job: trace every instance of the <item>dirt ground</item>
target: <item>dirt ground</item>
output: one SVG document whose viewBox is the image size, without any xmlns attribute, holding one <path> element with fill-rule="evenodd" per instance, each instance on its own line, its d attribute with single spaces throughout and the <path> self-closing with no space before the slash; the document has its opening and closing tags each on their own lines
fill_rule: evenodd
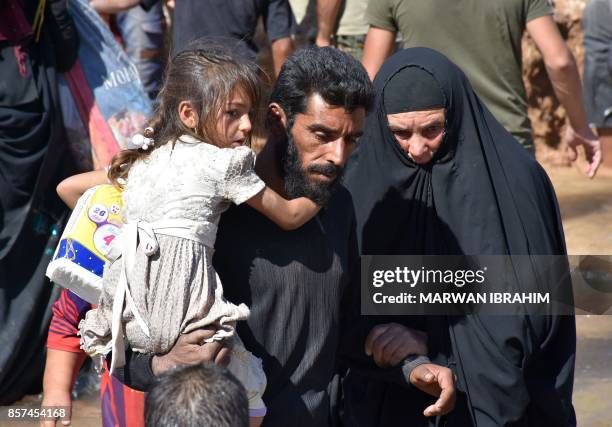
<svg viewBox="0 0 612 427">
<path fill-rule="evenodd" d="M 546 168 L 555 187 L 561 210 L 567 246 L 569 254 L 580 255 L 592 254 L 597 255 L 612 255 L 612 170 L 603 170 L 593 181 L 582 176 L 577 166 L 567 168 Z M 612 404 L 610 398 L 612 391 L 612 315 L 578 315 L 576 319 L 577 329 L 577 352 L 574 393 L 573 399 L 577 414 L 578 425 L 582 427 L 607 427 L 612 425 Z"/>
<path fill-rule="evenodd" d="M 590 180 L 583 176 L 579 170 L 579 164 L 572 167 L 548 167 L 547 171 L 555 187 L 559 201 L 569 254 L 579 255 L 612 255 L 612 170 L 602 170 L 595 180 Z M 578 315 L 576 319 L 578 335 L 574 401 L 578 419 L 578 425 L 582 427 L 603 427 L 612 425 L 612 404 L 610 398 L 612 391 L 612 315 Z M 72 426 L 79 427 L 101 426 L 98 397 L 94 395 L 74 401 Z M 16 422 L 0 422 L 0 427 L 35 427 L 38 423 Z M 36 405 L 39 400 L 39 396 L 29 396 L 22 402 Z"/>
</svg>

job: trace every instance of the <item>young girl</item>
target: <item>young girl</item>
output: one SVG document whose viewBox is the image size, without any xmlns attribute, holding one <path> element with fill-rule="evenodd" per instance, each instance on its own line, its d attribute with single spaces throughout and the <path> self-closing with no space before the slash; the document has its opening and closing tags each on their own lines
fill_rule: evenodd
<svg viewBox="0 0 612 427">
<path fill-rule="evenodd" d="M 221 213 L 231 205 L 246 202 L 286 230 L 298 228 L 313 217 L 321 208 L 306 197 L 287 201 L 265 185 L 254 172 L 254 154 L 247 146 L 252 130 L 252 116 L 258 109 L 260 98 L 260 83 L 255 66 L 233 57 L 221 48 L 180 52 L 168 66 L 157 112 L 144 136 L 138 134 L 132 141 L 138 148 L 124 150 L 114 157 L 107 177 L 115 186 L 126 180 L 123 193 L 123 232 L 113 245 L 121 255 L 116 261 L 108 265 L 104 273 L 104 288 L 97 308 L 89 311 L 80 326 L 81 348 L 91 355 L 106 354 L 112 350 L 111 372 L 124 363 L 124 336 L 133 351 L 161 354 L 169 352 L 180 335 L 211 324 L 218 328 L 213 339 L 233 338 L 234 342 L 229 368 L 239 377 L 249 392 L 251 416 L 263 416 L 265 409 L 261 396 L 265 387 L 265 380 L 260 361 L 245 350 L 234 330 L 235 321 L 246 319 L 249 313 L 245 305 L 236 306 L 224 299 L 221 283 L 211 264 L 217 226 Z M 72 205 L 84 188 L 106 180 L 99 171 L 68 178 L 57 190 L 67 203 Z"/>
</svg>

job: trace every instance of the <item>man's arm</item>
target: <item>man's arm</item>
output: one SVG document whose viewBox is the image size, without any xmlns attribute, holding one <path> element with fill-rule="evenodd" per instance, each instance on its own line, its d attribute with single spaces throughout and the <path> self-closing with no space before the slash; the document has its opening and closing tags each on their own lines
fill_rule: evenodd
<svg viewBox="0 0 612 427">
<path fill-rule="evenodd" d="M 332 36 L 335 32 L 341 3 L 340 0 L 317 0 L 317 10 L 318 30 L 315 42 L 316 45 L 320 47 L 328 46 L 332 44 Z"/>
<path fill-rule="evenodd" d="M 290 6 L 288 0 L 270 0 L 265 11 L 264 20 L 264 26 L 271 44 L 271 50 L 275 75 L 278 76 L 280 69 L 286 58 L 292 54 L 294 50 L 294 44 L 291 37 L 295 32 L 295 20 Z"/>
<path fill-rule="evenodd" d="M 376 74 L 386 59 L 393 51 L 395 43 L 396 33 L 391 31 L 371 26 L 367 34 L 365 42 L 362 63 L 368 74 L 371 80 L 374 80 Z"/>
<path fill-rule="evenodd" d="M 294 51 L 294 43 L 290 37 L 284 37 L 279 39 L 274 40 L 271 44 L 271 48 L 274 70 L 275 76 L 278 76 L 283 63 Z"/>
<path fill-rule="evenodd" d="M 578 69 L 573 56 L 561 36 L 551 15 L 546 15 L 532 20 L 527 23 L 527 30 L 542 55 L 550 79 L 556 95 L 559 101 L 566 110 L 570 122 L 566 136 L 568 142 L 570 159 L 575 160 L 577 156 L 576 146 L 583 145 L 588 163 L 587 174 L 590 178 L 594 176 L 601 162 L 602 157 L 600 141 L 593 133 L 589 127 L 582 101 L 582 88 Z"/>
<path fill-rule="evenodd" d="M 213 336 L 215 332 L 214 328 L 203 328 L 180 336 L 173 348 L 166 355 L 156 355 L 126 351 L 126 365 L 116 369 L 113 375 L 128 387 L 141 391 L 147 391 L 155 382 L 156 376 L 178 365 L 192 365 L 214 361 L 217 365 L 225 365 L 229 360 L 230 349 L 225 342 L 215 342 L 200 344 L 205 340 Z M 107 361 L 110 365 L 111 353 L 107 357 Z"/>
</svg>

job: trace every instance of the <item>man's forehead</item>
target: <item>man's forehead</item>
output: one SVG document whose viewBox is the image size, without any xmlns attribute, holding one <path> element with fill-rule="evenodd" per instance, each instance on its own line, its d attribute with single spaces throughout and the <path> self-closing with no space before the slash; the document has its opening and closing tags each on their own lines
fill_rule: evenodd
<svg viewBox="0 0 612 427">
<path fill-rule="evenodd" d="M 354 128 L 361 128 L 363 125 L 363 120 L 365 116 L 365 108 L 359 107 L 353 111 L 348 111 L 342 106 L 332 105 L 325 101 L 321 95 L 316 93 L 309 96 L 306 108 L 303 113 L 298 113 L 298 115 L 303 115 L 305 120 L 322 124 L 331 127 L 342 127 L 349 123 Z"/>
</svg>

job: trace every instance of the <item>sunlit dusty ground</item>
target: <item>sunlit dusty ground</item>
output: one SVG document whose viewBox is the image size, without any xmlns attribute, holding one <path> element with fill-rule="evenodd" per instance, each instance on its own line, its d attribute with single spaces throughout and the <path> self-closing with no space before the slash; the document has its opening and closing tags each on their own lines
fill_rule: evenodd
<svg viewBox="0 0 612 427">
<path fill-rule="evenodd" d="M 612 172 L 602 173 L 594 180 L 587 180 L 574 166 L 573 168 L 546 168 L 556 189 L 560 205 L 569 253 L 578 255 L 597 254 L 612 254 Z M 575 384 L 574 401 L 578 418 L 578 425 L 582 427 L 607 427 L 612 425 L 612 316 L 581 316 L 576 317 L 578 336 L 578 345 Z M 74 404 L 73 426 L 100 426 L 99 401 L 95 395 L 86 399 L 77 400 Z M 37 426 L 37 423 L 17 422 L 0 422 L 0 426 L 21 427 Z M 35 402 L 37 397 L 31 396 L 23 400 L 29 402 Z"/>
<path fill-rule="evenodd" d="M 576 168 L 547 169 L 555 187 L 561 210 L 569 254 L 583 255 L 590 254 L 612 254 L 612 173 L 604 170 L 594 181 L 584 178 Z M 588 427 L 612 427 L 612 315 L 605 316 L 576 316 L 578 336 L 574 400 L 579 426 Z"/>
</svg>

